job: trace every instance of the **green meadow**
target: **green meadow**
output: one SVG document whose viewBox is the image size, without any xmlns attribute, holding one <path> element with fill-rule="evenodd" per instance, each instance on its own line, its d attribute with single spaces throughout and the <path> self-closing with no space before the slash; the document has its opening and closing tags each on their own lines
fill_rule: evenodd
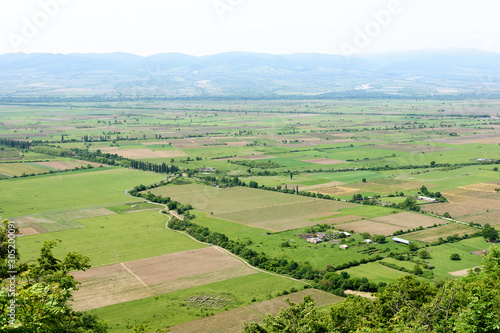
<svg viewBox="0 0 500 333">
<path fill-rule="evenodd" d="M 127 213 L 103 216 L 77 220 L 84 227 L 80 228 L 20 237 L 17 241 L 24 261 L 36 258 L 43 243 L 50 240 L 58 239 L 62 241 L 53 251 L 56 256 L 61 257 L 68 252 L 76 252 L 90 257 L 92 266 L 95 267 L 151 257 L 166 254 L 205 247 L 208 246 L 192 240 L 187 236 L 165 228 L 167 217 L 155 211 L 144 211 L 146 212 Z"/>
<path fill-rule="evenodd" d="M 140 201 L 136 198 L 130 197 L 125 194 L 125 190 L 142 183 L 150 184 L 162 180 L 163 176 L 159 174 L 119 168 L 111 168 L 103 170 L 94 169 L 43 175 L 33 177 L 2 180 L 2 185 L 0 189 L 0 205 L 3 210 L 2 216 L 6 218 L 24 215 L 31 215 L 50 212 L 65 211 L 86 208 L 102 207 Z"/>
</svg>

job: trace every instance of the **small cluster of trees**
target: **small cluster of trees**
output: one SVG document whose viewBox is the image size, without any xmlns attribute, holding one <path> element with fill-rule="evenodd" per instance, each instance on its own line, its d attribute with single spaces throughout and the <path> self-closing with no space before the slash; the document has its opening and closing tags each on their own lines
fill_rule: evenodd
<svg viewBox="0 0 500 333">
<path fill-rule="evenodd" d="M 356 203 L 360 203 L 366 205 L 379 205 L 378 196 L 374 196 L 370 198 L 368 196 L 364 196 L 361 194 L 355 194 L 350 201 L 351 202 Z"/>
<path fill-rule="evenodd" d="M 366 277 L 360 278 L 350 278 L 350 275 L 344 271 L 339 274 L 335 272 L 329 272 L 324 275 L 322 280 L 318 283 L 319 289 L 331 292 L 337 295 L 341 296 L 345 296 L 344 291 L 347 289 L 352 290 L 356 290 L 366 292 L 375 292 L 379 290 L 379 288 L 382 288 L 387 284 L 383 283 L 376 284 L 369 281 Z"/>
<path fill-rule="evenodd" d="M 446 198 L 444 198 L 440 192 L 430 192 L 425 185 L 421 185 L 423 186 L 419 189 L 419 194 L 426 197 L 434 198 L 439 201 L 441 202 L 445 202 L 447 201 Z"/>
<path fill-rule="evenodd" d="M 485 239 L 489 241 L 498 241 L 499 239 L 499 234 L 498 230 L 493 227 L 489 224 L 488 223 L 484 225 L 481 234 L 484 238 Z"/>
<path fill-rule="evenodd" d="M 50 146 L 46 146 L 38 145 L 40 146 L 35 146 L 33 149 L 34 152 L 53 156 L 64 157 L 73 157 L 74 154 L 72 150 L 64 148 L 54 147 Z"/>
<path fill-rule="evenodd" d="M 420 206 L 417 204 L 416 199 L 412 198 L 413 197 L 408 197 L 402 202 L 398 204 L 397 203 L 397 208 L 405 210 L 417 211 L 416 212 L 420 211 Z"/>
<path fill-rule="evenodd" d="M 251 168 L 270 169 L 283 167 L 280 165 L 269 160 L 268 161 L 250 160 L 227 160 L 228 163 L 244 166 Z"/>
</svg>

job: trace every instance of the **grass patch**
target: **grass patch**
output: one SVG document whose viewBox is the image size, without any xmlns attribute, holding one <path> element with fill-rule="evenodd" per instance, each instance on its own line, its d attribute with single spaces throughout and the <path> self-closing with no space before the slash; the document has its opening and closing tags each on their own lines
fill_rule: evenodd
<svg viewBox="0 0 500 333">
<path fill-rule="evenodd" d="M 132 201 L 137 201 L 137 199 L 128 197 L 123 191 L 141 183 L 148 184 L 162 180 L 162 175 L 153 173 L 119 168 L 110 169 L 96 169 L 68 172 L 24 178 L 2 180 L 2 186 L 0 190 L 0 201 L 4 212 L 3 217 L 10 217 L 87 208 L 102 207 L 121 204 Z"/>
<path fill-rule="evenodd" d="M 140 259 L 175 252 L 206 247 L 205 245 L 195 242 L 186 236 L 165 228 L 166 217 L 156 212 L 142 212 L 104 216 L 78 220 L 85 228 L 60 231 L 56 233 L 49 233 L 26 236 L 22 237 L 17 240 L 21 253 L 23 262 L 38 257 L 39 250 L 44 241 L 59 239 L 63 242 L 53 251 L 56 255 L 63 256 L 70 250 L 90 257 L 93 267 Z"/>
</svg>

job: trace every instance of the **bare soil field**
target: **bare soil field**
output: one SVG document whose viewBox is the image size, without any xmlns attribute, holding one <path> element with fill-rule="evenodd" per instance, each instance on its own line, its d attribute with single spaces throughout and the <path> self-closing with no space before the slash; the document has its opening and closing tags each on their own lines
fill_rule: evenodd
<svg viewBox="0 0 500 333">
<path fill-rule="evenodd" d="M 40 233 L 36 230 L 30 227 L 26 227 L 24 228 L 19 228 L 19 234 L 24 236 L 36 234 Z"/>
<path fill-rule="evenodd" d="M 323 158 L 318 158 L 320 159 L 315 159 L 303 160 L 301 161 L 315 164 L 326 165 L 330 165 L 337 164 L 346 163 L 346 161 L 337 160 L 333 159 Z"/>
<path fill-rule="evenodd" d="M 369 147 L 373 148 L 391 150 L 414 153 L 426 153 L 444 151 L 452 150 L 453 149 L 442 147 L 436 146 L 431 144 L 427 146 L 428 145 L 418 145 L 398 143 L 392 144 L 382 144 Z"/>
<path fill-rule="evenodd" d="M 215 282 L 246 275 L 258 273 L 257 271 L 247 266 L 238 260 L 214 247 L 200 249 L 181 252 L 113 265 L 95 268 L 82 272 L 76 272 L 72 275 L 82 283 L 79 290 L 74 294 L 74 308 L 78 310 L 86 310 L 142 298 Z"/>
<path fill-rule="evenodd" d="M 319 221 L 310 221 L 310 219 L 337 214 L 339 209 L 350 207 L 354 204 L 343 202 L 321 200 L 317 199 L 309 202 L 276 205 L 269 207 L 265 207 L 258 209 L 247 209 L 225 214 L 216 214 L 214 217 L 253 226 L 275 231 L 281 231 L 288 230 L 315 225 Z"/>
<path fill-rule="evenodd" d="M 424 185 L 428 188 L 436 187 L 435 185 L 423 183 L 424 182 L 413 182 L 403 181 L 399 183 L 395 183 L 388 179 L 381 179 L 374 181 L 369 181 L 366 183 L 361 183 L 363 182 L 348 184 L 351 186 L 358 189 L 360 192 L 358 193 L 366 192 L 370 192 L 383 193 L 387 194 L 392 193 L 399 192 L 403 190 L 415 190 L 419 188 Z"/>
<path fill-rule="evenodd" d="M 493 210 L 498 209 L 499 205 L 498 201 L 489 199 L 483 199 L 468 197 L 467 201 L 460 202 L 444 203 L 432 204 L 426 205 L 422 205 L 421 209 L 428 212 L 433 212 L 438 213 L 441 215 L 447 212 L 454 218 L 459 218 L 466 215 L 470 215 L 479 213 L 484 212 L 488 210 Z"/>
<path fill-rule="evenodd" d="M 80 165 L 79 163 L 78 165 L 76 164 L 67 162 L 57 161 L 54 161 L 50 162 L 37 162 L 36 164 L 52 168 L 60 170 L 74 169 L 75 167 L 79 167 Z"/>
<path fill-rule="evenodd" d="M 483 225 L 487 223 L 491 225 L 499 225 L 500 223 L 500 210 L 494 210 L 496 211 L 492 211 L 476 215 L 469 216 L 461 218 L 464 222 L 470 222 L 479 223 Z"/>
<path fill-rule="evenodd" d="M 413 232 L 405 235 L 404 237 L 411 240 L 415 240 L 425 242 L 430 242 L 437 241 L 440 237 L 444 239 L 449 236 L 456 234 L 461 237 L 466 234 L 471 235 L 479 230 L 462 224 L 454 223 L 448 224 L 424 230 Z"/>
<path fill-rule="evenodd" d="M 151 158 L 166 158 L 179 157 L 183 157 L 187 156 L 185 153 L 179 150 L 155 151 L 146 148 L 134 149 L 120 149 L 111 147 L 109 148 L 101 148 L 101 151 L 112 154 L 116 154 L 123 157 L 128 158 L 134 159 Z"/>
<path fill-rule="evenodd" d="M 443 194 L 447 199 L 450 203 L 458 203 L 467 201 L 471 198 L 467 195 L 463 195 L 471 191 L 469 191 L 464 189 L 453 189 L 455 190 L 450 190 L 443 192 Z"/>
<path fill-rule="evenodd" d="M 374 234 L 388 236 L 392 235 L 396 231 L 402 229 L 402 227 L 394 225 L 378 222 L 370 220 L 357 220 L 359 221 L 350 222 L 338 225 L 337 227 L 347 231 L 351 230 L 357 233 L 368 232 L 371 234 Z"/>
<path fill-rule="evenodd" d="M 405 229 L 410 229 L 417 228 L 420 226 L 424 227 L 424 228 L 432 226 L 435 224 L 439 224 L 443 222 L 436 218 L 428 216 L 423 214 L 408 212 L 404 212 L 375 218 L 371 220 L 378 222 L 386 223 L 402 227 Z"/>
<path fill-rule="evenodd" d="M 318 193 L 332 195 L 346 195 L 355 193 L 360 191 L 361 190 L 357 188 L 353 188 L 338 186 L 332 186 L 334 187 L 321 188 L 320 190 L 312 191 Z"/>
<path fill-rule="evenodd" d="M 213 333 L 225 332 L 230 333 L 238 333 L 242 331 L 244 321 L 249 322 L 254 322 L 262 323 L 262 319 L 268 314 L 277 315 L 281 309 L 288 307 L 285 298 L 289 299 L 293 302 L 297 303 L 302 301 L 305 295 L 310 295 L 315 301 L 317 307 L 325 306 L 342 301 L 343 298 L 324 292 L 313 289 L 309 289 L 291 294 L 284 297 L 277 298 L 234 309 L 211 316 L 172 327 L 171 330 L 172 333 L 196 333 L 200 332 Z"/>
<path fill-rule="evenodd" d="M 500 200 L 500 192 L 482 191 L 471 191 L 463 193 L 463 196 L 471 198 L 491 199 L 492 200 Z"/>
<path fill-rule="evenodd" d="M 315 185 L 305 186 L 301 188 L 301 190 L 308 191 L 318 189 L 335 186 L 342 185 L 346 184 L 345 183 L 336 181 L 331 181 L 333 182 L 324 183 Z M 293 185 L 292 184 L 288 184 L 288 186 L 293 187 Z"/>
</svg>

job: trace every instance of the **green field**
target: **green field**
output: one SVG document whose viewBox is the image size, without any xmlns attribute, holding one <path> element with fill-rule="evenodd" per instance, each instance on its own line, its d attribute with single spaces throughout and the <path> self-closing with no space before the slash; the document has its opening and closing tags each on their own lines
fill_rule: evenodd
<svg viewBox="0 0 500 333">
<path fill-rule="evenodd" d="M 93 267 L 140 259 L 170 253 L 205 247 L 205 245 L 192 241 L 189 237 L 164 228 L 167 218 L 155 211 L 141 212 L 111 215 L 77 220 L 85 228 L 65 230 L 56 232 L 20 237 L 17 241 L 21 250 L 23 260 L 30 260 L 38 256 L 40 248 L 44 241 L 58 239 L 62 241 L 54 251 L 55 255 L 62 256 L 68 252 L 73 251 L 90 257 Z"/>
<path fill-rule="evenodd" d="M 2 185 L 0 189 L 0 204 L 3 209 L 2 217 L 9 217 L 88 208 L 102 207 L 123 204 L 129 202 L 136 202 L 137 198 L 132 198 L 125 195 L 124 191 L 140 183 L 153 183 L 163 179 L 162 175 L 120 168 L 112 168 L 104 170 L 95 169 L 38 176 L 34 177 L 2 180 Z"/>
</svg>

